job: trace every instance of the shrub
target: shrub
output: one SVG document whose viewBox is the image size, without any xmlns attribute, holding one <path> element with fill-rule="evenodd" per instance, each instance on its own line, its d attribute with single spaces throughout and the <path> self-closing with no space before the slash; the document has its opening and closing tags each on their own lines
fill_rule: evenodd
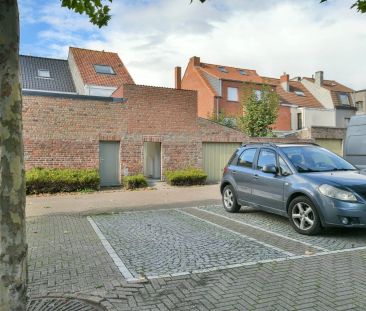
<svg viewBox="0 0 366 311">
<path fill-rule="evenodd" d="M 165 176 L 168 183 L 168 184 L 178 186 L 202 185 L 206 182 L 207 175 L 202 169 L 192 168 L 189 168 L 180 170 L 173 171 L 169 171 L 165 172 Z"/>
<path fill-rule="evenodd" d="M 26 172 L 26 190 L 27 194 L 51 193 L 64 192 L 82 191 L 99 190 L 100 178 L 97 170 L 93 169 L 55 169 L 35 168 Z"/>
<path fill-rule="evenodd" d="M 137 175 L 127 176 L 123 177 L 123 186 L 127 189 L 129 189 L 144 188 L 148 186 L 148 184 L 145 177 L 141 174 Z"/>
</svg>

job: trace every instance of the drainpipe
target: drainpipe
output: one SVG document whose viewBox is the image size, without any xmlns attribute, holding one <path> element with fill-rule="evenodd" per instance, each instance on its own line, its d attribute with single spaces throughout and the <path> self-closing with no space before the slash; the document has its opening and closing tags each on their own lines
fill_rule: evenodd
<svg viewBox="0 0 366 311">
<path fill-rule="evenodd" d="M 219 117 L 219 97 L 217 96 L 215 96 L 216 102 L 216 116 L 218 120 Z"/>
</svg>

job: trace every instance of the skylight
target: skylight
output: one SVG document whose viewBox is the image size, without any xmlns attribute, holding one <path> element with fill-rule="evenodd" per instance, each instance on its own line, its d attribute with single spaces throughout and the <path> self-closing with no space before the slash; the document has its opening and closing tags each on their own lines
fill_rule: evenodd
<svg viewBox="0 0 366 311">
<path fill-rule="evenodd" d="M 304 97 L 305 96 L 304 92 L 300 91 L 294 91 L 294 92 L 297 96 L 301 96 Z"/>
<path fill-rule="evenodd" d="M 50 78 L 50 71 L 45 69 L 38 69 L 38 77 L 46 78 Z"/>
<path fill-rule="evenodd" d="M 104 74 L 115 74 L 115 72 L 113 70 L 111 66 L 105 65 L 94 65 L 95 70 L 97 73 Z"/>
<path fill-rule="evenodd" d="M 240 75 L 247 75 L 247 72 L 246 71 L 242 69 L 238 69 Z"/>
<path fill-rule="evenodd" d="M 218 70 L 224 73 L 228 73 L 227 69 L 223 66 L 218 66 L 218 68 L 217 66 Z"/>
</svg>

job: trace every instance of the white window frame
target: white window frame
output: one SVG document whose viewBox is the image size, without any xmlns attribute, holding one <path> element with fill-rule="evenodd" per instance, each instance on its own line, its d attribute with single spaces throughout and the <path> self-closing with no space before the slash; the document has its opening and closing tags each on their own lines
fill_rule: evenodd
<svg viewBox="0 0 366 311">
<path fill-rule="evenodd" d="M 96 72 L 96 73 L 100 74 L 104 74 L 115 75 L 115 73 L 112 67 L 113 66 L 108 65 L 94 64 L 94 68 Z M 97 70 L 97 67 L 104 68 L 106 68 L 110 69 L 109 72 L 101 72 Z"/>
<path fill-rule="evenodd" d="M 342 106 L 350 106 L 350 101 L 349 97 L 347 93 L 340 93 L 339 95 L 339 99 L 341 103 Z M 342 98 L 347 99 L 347 102 L 349 103 L 346 104 L 345 105 L 342 99 Z"/>
<path fill-rule="evenodd" d="M 51 72 L 47 69 L 38 69 L 37 73 L 38 77 L 43 78 L 51 78 L 50 73 Z M 42 73 L 46 73 L 46 75 L 45 75 Z"/>
<path fill-rule="evenodd" d="M 233 101 L 238 102 L 239 100 L 238 88 L 234 87 L 227 87 L 227 100 L 229 101 Z"/>
<path fill-rule="evenodd" d="M 262 91 L 260 90 L 255 90 L 253 91 L 256 97 L 257 101 L 261 100 L 262 98 Z"/>
</svg>

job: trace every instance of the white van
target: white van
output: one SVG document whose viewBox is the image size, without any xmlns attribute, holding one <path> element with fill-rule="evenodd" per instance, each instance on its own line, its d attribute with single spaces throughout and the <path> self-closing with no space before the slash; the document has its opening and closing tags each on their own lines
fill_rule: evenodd
<svg viewBox="0 0 366 311">
<path fill-rule="evenodd" d="M 346 138 L 344 144 L 344 158 L 358 168 L 364 171 L 366 170 L 366 115 L 360 115 L 358 116 L 353 116 L 350 120 L 347 130 Z"/>
</svg>

